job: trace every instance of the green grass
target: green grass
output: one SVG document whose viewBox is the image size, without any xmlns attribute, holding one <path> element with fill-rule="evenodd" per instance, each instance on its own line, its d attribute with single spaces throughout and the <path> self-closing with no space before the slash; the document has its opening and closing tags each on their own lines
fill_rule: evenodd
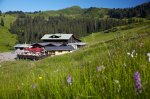
<svg viewBox="0 0 150 99">
<path fill-rule="evenodd" d="M 135 36 L 139 34 L 145 33 L 149 33 L 150 29 L 149 30 L 150 26 L 150 22 L 148 21 L 147 21 L 143 23 L 139 23 L 131 24 L 123 26 L 115 27 L 111 29 L 96 33 L 92 33 L 92 34 L 86 37 L 82 38 L 83 41 L 86 42 L 91 45 L 92 44 L 98 43 L 101 42 L 105 42 L 113 39 L 117 37 L 121 37 L 127 35 L 130 37 L 131 36 Z M 104 32 L 108 31 L 107 32 L 107 33 Z"/>
<path fill-rule="evenodd" d="M 147 53 L 150 52 L 150 32 L 149 26 L 150 26 L 149 22 L 145 23 L 135 24 L 121 27 L 117 27 L 118 29 L 116 32 L 112 32 L 105 34 L 103 32 L 99 33 L 92 33 L 94 34 L 82 39 L 90 44 L 83 49 L 73 52 L 73 53 L 60 56 L 50 57 L 35 62 L 31 61 L 24 60 L 20 60 L 13 62 L 4 62 L 0 64 L 0 98 L 3 99 L 21 99 L 39 99 L 43 98 L 48 99 L 66 99 L 64 98 L 71 99 L 69 98 L 78 99 L 85 99 L 89 98 L 94 99 L 99 99 L 104 98 L 109 99 L 119 99 L 117 98 L 129 99 L 142 98 L 147 99 L 150 95 L 150 64 L 148 61 Z M 142 93 L 137 95 L 135 91 L 134 84 L 134 73 L 138 70 L 141 77 L 142 89 Z M 72 79 L 72 85 L 68 86 L 66 79 L 69 74 L 71 75 Z M 132 52 L 134 49 L 137 54 L 137 56 L 133 58 L 126 54 L 129 52 Z M 99 71 L 96 70 L 97 66 L 101 66 L 106 67 Z M 112 40 L 109 42 L 107 41 Z"/>
<path fill-rule="evenodd" d="M 13 49 L 13 47 L 17 41 L 17 36 L 15 34 L 11 34 L 8 29 L 10 28 L 10 24 L 11 24 L 16 20 L 16 16 L 14 15 L 2 14 L 2 16 L 0 16 L 0 20 L 2 18 L 4 21 L 4 27 L 2 26 L 0 26 L 0 52 L 5 52 L 9 51 Z"/>
<path fill-rule="evenodd" d="M 11 34 L 8 30 L 8 28 L 0 26 L 0 52 L 4 52 L 12 50 L 13 47 L 17 41 L 16 38 L 18 37 L 14 34 Z"/>
</svg>

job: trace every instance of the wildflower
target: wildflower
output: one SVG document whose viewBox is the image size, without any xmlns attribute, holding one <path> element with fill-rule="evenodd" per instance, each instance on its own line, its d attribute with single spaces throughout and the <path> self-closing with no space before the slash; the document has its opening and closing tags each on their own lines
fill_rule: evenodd
<svg viewBox="0 0 150 99">
<path fill-rule="evenodd" d="M 39 79 L 41 80 L 42 78 L 40 75 Z"/>
<path fill-rule="evenodd" d="M 147 53 L 147 56 L 150 57 L 150 53 Z"/>
<path fill-rule="evenodd" d="M 141 47 L 145 46 L 144 45 L 144 43 L 142 42 L 138 45 Z"/>
<path fill-rule="evenodd" d="M 150 58 L 149 56 L 148 62 L 150 62 Z"/>
<path fill-rule="evenodd" d="M 125 62 L 123 65 L 123 67 L 126 67 L 127 66 Z"/>
<path fill-rule="evenodd" d="M 38 86 L 36 84 L 32 84 L 32 88 L 34 89 Z"/>
<path fill-rule="evenodd" d="M 136 56 L 135 50 L 132 50 L 131 57 L 134 58 L 132 57 Z"/>
<path fill-rule="evenodd" d="M 119 81 L 118 80 L 114 80 L 115 83 L 119 84 Z"/>
<path fill-rule="evenodd" d="M 138 54 L 134 52 L 136 51 L 134 50 L 133 49 L 131 53 L 129 52 L 128 51 L 127 55 L 133 57 L 131 58 L 137 57 Z"/>
<path fill-rule="evenodd" d="M 134 75 L 134 81 L 136 93 L 138 94 L 142 92 L 142 87 L 141 82 L 140 75 L 138 71 L 136 71 Z"/>
<path fill-rule="evenodd" d="M 128 55 L 130 55 L 129 51 L 127 54 Z"/>
<path fill-rule="evenodd" d="M 148 62 L 150 62 L 150 53 L 147 53 L 147 55 L 149 58 L 148 57 Z"/>
<path fill-rule="evenodd" d="M 135 52 L 135 50 L 132 50 L 132 54 L 136 53 Z"/>
<path fill-rule="evenodd" d="M 67 78 L 67 82 L 69 86 L 70 85 L 72 84 L 72 79 L 70 73 Z"/>
<path fill-rule="evenodd" d="M 118 84 L 118 89 L 117 89 L 119 93 L 121 89 L 121 86 L 119 80 L 114 80 L 115 83 Z"/>
<path fill-rule="evenodd" d="M 134 56 L 132 53 L 131 55 L 132 59 Z"/>
<path fill-rule="evenodd" d="M 105 68 L 103 65 L 101 66 L 97 67 L 99 66 L 97 66 L 96 70 L 99 72 L 104 70 Z"/>
</svg>

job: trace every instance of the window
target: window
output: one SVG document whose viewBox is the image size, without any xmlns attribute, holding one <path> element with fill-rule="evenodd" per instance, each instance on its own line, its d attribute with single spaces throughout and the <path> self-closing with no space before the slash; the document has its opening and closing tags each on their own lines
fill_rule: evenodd
<svg viewBox="0 0 150 99">
<path fill-rule="evenodd" d="M 57 51 L 60 53 L 62 53 L 62 51 Z"/>
<path fill-rule="evenodd" d="M 48 38 L 60 38 L 62 36 L 53 35 Z"/>
</svg>

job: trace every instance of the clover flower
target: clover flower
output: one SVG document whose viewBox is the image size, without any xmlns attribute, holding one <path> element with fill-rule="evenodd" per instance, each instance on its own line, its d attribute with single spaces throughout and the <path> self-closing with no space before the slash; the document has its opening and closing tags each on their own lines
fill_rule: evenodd
<svg viewBox="0 0 150 99">
<path fill-rule="evenodd" d="M 142 92 L 142 86 L 139 72 L 137 70 L 134 75 L 134 81 L 136 93 L 138 94 Z"/>
<path fill-rule="evenodd" d="M 72 84 L 72 78 L 70 74 L 69 74 L 67 78 L 67 82 L 69 86 L 70 85 Z"/>
</svg>

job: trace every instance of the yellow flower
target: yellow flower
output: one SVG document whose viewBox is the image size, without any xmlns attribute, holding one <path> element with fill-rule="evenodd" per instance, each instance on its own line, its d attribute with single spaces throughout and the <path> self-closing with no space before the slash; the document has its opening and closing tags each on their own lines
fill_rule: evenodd
<svg viewBox="0 0 150 99">
<path fill-rule="evenodd" d="M 40 75 L 39 79 L 41 80 L 42 78 Z"/>
</svg>

